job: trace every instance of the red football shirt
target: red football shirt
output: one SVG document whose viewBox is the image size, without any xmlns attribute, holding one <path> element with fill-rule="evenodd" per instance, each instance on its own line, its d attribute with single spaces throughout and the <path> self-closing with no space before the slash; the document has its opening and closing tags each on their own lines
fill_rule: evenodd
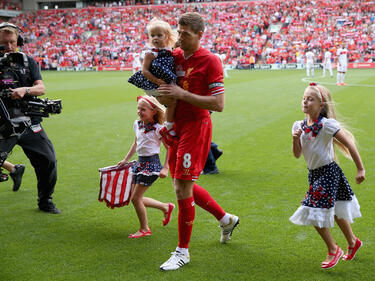
<svg viewBox="0 0 375 281">
<path fill-rule="evenodd" d="M 203 96 L 216 95 L 224 93 L 223 72 L 222 63 L 218 57 L 209 51 L 201 47 L 189 57 L 185 59 L 183 50 L 179 48 L 175 49 L 173 53 L 177 77 L 177 84 L 183 89 L 195 94 Z M 199 108 L 186 102 L 179 100 L 176 108 L 174 120 L 177 123 L 184 121 L 198 120 L 210 116 L 209 111 L 205 109 Z"/>
</svg>

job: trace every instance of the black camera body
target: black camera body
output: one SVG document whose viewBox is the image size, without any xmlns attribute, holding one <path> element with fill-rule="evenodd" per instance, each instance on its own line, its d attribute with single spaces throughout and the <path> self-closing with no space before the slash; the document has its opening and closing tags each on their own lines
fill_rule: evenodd
<svg viewBox="0 0 375 281">
<path fill-rule="evenodd" d="M 23 52 L 15 52 L 13 53 L 6 53 L 4 56 L 0 57 L 0 139 L 5 139 L 12 136 L 16 136 L 22 134 L 26 128 L 31 126 L 31 117 L 49 117 L 49 114 L 61 114 L 62 106 L 61 100 L 40 99 L 33 96 L 26 96 L 20 100 L 13 100 L 10 98 L 12 93 L 11 89 L 22 87 L 19 73 L 28 69 L 28 58 Z"/>
</svg>

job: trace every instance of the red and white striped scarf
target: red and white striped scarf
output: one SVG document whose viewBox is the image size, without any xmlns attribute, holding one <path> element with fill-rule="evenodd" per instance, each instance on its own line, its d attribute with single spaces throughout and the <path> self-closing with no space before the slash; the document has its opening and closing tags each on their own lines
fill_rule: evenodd
<svg viewBox="0 0 375 281">
<path fill-rule="evenodd" d="M 104 167 L 99 169 L 100 175 L 100 190 L 98 199 L 100 202 L 105 201 L 109 208 L 121 207 L 129 204 L 131 196 L 132 173 L 131 168 L 136 162 L 131 162 L 121 167 L 115 166 Z"/>
</svg>

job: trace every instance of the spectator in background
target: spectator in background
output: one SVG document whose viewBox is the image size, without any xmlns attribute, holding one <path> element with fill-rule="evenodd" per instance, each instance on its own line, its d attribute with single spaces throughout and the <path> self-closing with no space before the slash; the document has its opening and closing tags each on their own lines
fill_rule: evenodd
<svg viewBox="0 0 375 281">
<path fill-rule="evenodd" d="M 230 78 L 230 76 L 228 74 L 228 69 L 226 65 L 225 64 L 226 55 L 224 54 L 215 53 L 216 56 L 218 56 L 222 64 L 224 76 L 226 78 Z"/>
<path fill-rule="evenodd" d="M 211 145 L 205 165 L 202 172 L 203 175 L 217 174 L 221 173 L 220 172 L 216 164 L 216 160 L 223 154 L 223 150 L 219 149 L 217 144 L 213 142 L 211 142 Z"/>
<path fill-rule="evenodd" d="M 325 50 L 323 64 L 323 73 L 322 77 L 324 78 L 326 74 L 326 70 L 328 70 L 330 74 L 330 77 L 333 77 L 332 66 L 331 61 L 332 57 L 332 53 L 330 52 L 328 48 L 326 49 Z"/>
<path fill-rule="evenodd" d="M 308 50 L 305 55 L 306 61 L 306 70 L 307 78 L 310 78 L 310 74 L 311 74 L 311 78 L 315 77 L 314 76 L 314 69 L 315 57 L 314 53 L 310 50 Z"/>
<path fill-rule="evenodd" d="M 340 45 L 336 53 L 337 57 L 337 86 L 342 86 L 346 85 L 344 82 L 346 71 L 347 73 L 347 69 L 348 63 L 347 65 L 348 57 L 348 51 L 345 46 Z"/>
<path fill-rule="evenodd" d="M 254 69 L 255 67 L 255 57 L 252 53 L 250 56 L 250 69 Z"/>
</svg>

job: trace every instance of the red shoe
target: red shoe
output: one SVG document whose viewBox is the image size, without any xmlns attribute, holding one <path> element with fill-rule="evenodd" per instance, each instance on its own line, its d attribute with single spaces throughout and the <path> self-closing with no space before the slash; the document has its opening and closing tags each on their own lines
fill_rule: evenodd
<svg viewBox="0 0 375 281">
<path fill-rule="evenodd" d="M 139 238 L 147 236 L 151 236 L 151 233 L 152 235 L 150 228 L 149 230 L 145 232 L 141 230 L 139 230 L 140 234 L 134 233 L 135 234 L 131 234 L 127 237 L 130 238 Z"/>
<path fill-rule="evenodd" d="M 165 226 L 170 222 L 172 211 L 174 210 L 175 206 L 174 204 L 170 203 L 169 204 L 168 211 L 164 213 L 166 216 L 164 220 L 163 221 L 163 226 Z"/>
<path fill-rule="evenodd" d="M 176 136 L 171 135 L 170 132 L 173 130 L 169 130 L 164 126 L 165 127 L 161 128 L 159 132 L 162 137 L 162 138 L 167 145 L 169 146 L 173 146 L 176 141 Z"/>
<path fill-rule="evenodd" d="M 356 239 L 354 247 L 347 247 L 348 251 L 348 253 L 351 251 L 351 254 L 347 254 L 345 254 L 342 258 L 342 260 L 351 260 L 355 258 L 356 253 L 363 244 L 362 241 L 357 238 Z"/>
<path fill-rule="evenodd" d="M 335 254 L 328 252 L 329 257 L 330 256 L 332 256 L 335 258 L 332 261 L 328 262 L 322 262 L 321 267 L 321 268 L 325 269 L 329 269 L 334 267 L 339 261 L 340 259 L 343 255 L 343 253 L 342 249 L 338 246 L 337 245 L 337 250 Z"/>
</svg>

